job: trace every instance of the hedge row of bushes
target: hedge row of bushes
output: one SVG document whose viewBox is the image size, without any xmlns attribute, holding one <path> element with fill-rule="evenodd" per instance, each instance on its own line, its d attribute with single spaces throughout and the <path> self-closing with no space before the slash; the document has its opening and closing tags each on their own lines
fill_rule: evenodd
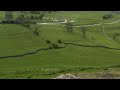
<svg viewBox="0 0 120 90">
<path fill-rule="evenodd" d="M 2 20 L 1 24 L 14 24 L 17 23 L 13 20 L 10 20 L 8 21 Z"/>
<path fill-rule="evenodd" d="M 60 40 L 57 41 L 57 43 L 53 43 L 49 40 L 46 40 L 46 43 L 51 45 L 48 47 L 51 49 L 56 49 L 61 48 L 62 41 Z"/>
<path fill-rule="evenodd" d="M 104 19 L 108 19 L 113 17 L 113 15 L 111 14 L 106 14 L 108 15 L 104 15 L 103 18 Z"/>
</svg>

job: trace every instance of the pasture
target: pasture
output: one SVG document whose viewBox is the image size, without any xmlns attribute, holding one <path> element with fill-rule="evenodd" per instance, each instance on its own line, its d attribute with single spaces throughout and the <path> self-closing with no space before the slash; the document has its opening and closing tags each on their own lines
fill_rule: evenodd
<svg viewBox="0 0 120 90">
<path fill-rule="evenodd" d="M 103 31 L 102 25 L 98 26 L 88 27 L 86 27 L 86 39 L 82 37 L 83 33 L 79 27 L 74 27 L 74 26 L 87 25 L 102 23 L 112 22 L 118 20 L 119 20 L 120 16 L 119 14 L 113 14 L 113 18 L 106 20 L 102 20 L 102 16 L 111 13 L 107 11 L 74 11 L 60 11 L 58 12 L 47 13 L 46 12 L 45 17 L 53 18 L 57 18 L 61 17 L 67 19 L 74 20 L 73 26 L 73 31 L 72 33 L 67 31 L 65 27 L 61 24 L 55 25 L 37 25 L 39 33 L 39 37 L 35 35 L 32 29 L 27 28 L 21 25 L 15 24 L 0 24 L 0 57 L 2 56 L 6 56 L 19 55 L 27 52 L 31 52 L 35 50 L 45 48 L 49 48 L 52 43 L 53 44 L 58 44 L 58 40 L 61 40 L 62 42 L 61 46 L 64 46 L 66 42 L 67 43 L 72 43 L 80 45 L 96 46 L 99 45 L 108 47 L 112 48 L 116 48 L 120 49 L 120 36 L 118 35 L 114 41 L 113 36 L 114 33 L 118 33 L 120 32 L 119 27 L 120 22 L 110 25 L 103 25 L 105 26 L 105 30 Z M 66 73 L 77 73 L 84 72 L 84 70 L 87 72 L 96 72 L 100 70 L 103 70 L 112 66 L 120 65 L 120 50 L 117 50 L 100 47 L 86 47 L 69 44 L 65 46 L 67 47 L 55 49 L 51 49 L 40 51 L 35 54 L 27 55 L 22 57 L 8 58 L 0 58 L 0 78 L 8 78 L 12 79 L 16 78 L 23 79 L 29 78 L 34 79 L 46 79 L 53 78 L 59 75 Z M 0 19 L 2 19 L 4 15 L 3 12 L 0 12 Z M 51 44 L 50 44 L 46 43 L 46 40 L 50 40 Z M 20 13 L 15 12 L 14 17 Z M 106 35 L 112 39 L 113 40 L 109 40 L 106 36 Z M 46 21 L 42 20 L 44 21 L 42 22 L 48 22 Z"/>
</svg>

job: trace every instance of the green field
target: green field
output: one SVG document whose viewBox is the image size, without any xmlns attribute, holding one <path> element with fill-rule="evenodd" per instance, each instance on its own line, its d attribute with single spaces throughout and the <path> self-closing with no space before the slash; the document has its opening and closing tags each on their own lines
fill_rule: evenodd
<svg viewBox="0 0 120 90">
<path fill-rule="evenodd" d="M 22 57 L 8 58 L 0 58 L 0 78 L 17 78 L 24 79 L 29 78 L 46 79 L 53 78 L 59 75 L 66 73 L 77 73 L 84 72 L 81 70 L 85 69 L 85 71 L 89 72 L 103 70 L 112 66 L 120 65 L 120 50 L 111 49 L 100 47 L 90 47 L 78 46 L 70 44 L 68 44 L 65 48 L 44 50 L 39 52 L 35 54 L 27 55 Z M 46 40 L 50 40 L 53 43 L 57 43 L 58 39 L 62 41 L 62 46 L 64 46 L 64 43 L 72 43 L 80 45 L 84 45 L 93 46 L 99 45 L 108 47 L 113 48 L 120 48 L 120 36 L 117 36 L 116 40 L 113 39 L 113 34 L 116 33 L 120 33 L 120 22 L 110 25 L 105 25 L 105 28 L 104 32 L 102 26 L 100 26 L 86 27 L 86 33 L 87 39 L 82 38 L 82 33 L 79 27 L 73 27 L 73 32 L 71 33 L 67 32 L 66 28 L 60 24 L 58 25 L 38 25 L 39 36 L 36 36 L 33 32 L 33 30 L 27 28 L 17 24 L 0 24 L 0 57 L 3 56 L 10 56 L 19 55 L 28 52 L 34 51 L 38 49 L 47 48 L 51 45 L 46 43 Z M 111 13 L 107 11 L 60 11 L 58 12 L 47 13 L 46 12 L 45 17 L 53 18 L 57 18 L 61 17 L 67 19 L 73 20 L 76 22 L 72 24 L 76 26 L 83 25 L 88 25 L 101 23 L 112 22 L 118 20 L 119 20 L 120 16 L 119 14 L 113 14 L 113 18 L 105 20 L 102 19 L 102 16 Z M 3 20 L 4 18 L 4 12 L 0 12 L 0 19 Z M 16 17 L 20 13 L 14 12 L 14 17 Z M 112 39 L 110 41 L 107 37 L 107 36 Z"/>
</svg>

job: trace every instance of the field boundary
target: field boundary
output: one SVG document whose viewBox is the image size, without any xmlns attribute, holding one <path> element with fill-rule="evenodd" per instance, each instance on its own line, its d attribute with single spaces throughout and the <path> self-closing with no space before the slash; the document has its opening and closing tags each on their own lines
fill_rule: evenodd
<svg viewBox="0 0 120 90">
<path fill-rule="evenodd" d="M 120 48 L 113 48 L 105 46 L 99 45 L 91 46 L 93 45 L 83 45 L 72 43 L 63 43 L 65 44 L 69 44 L 78 46 L 87 47 L 95 47 L 104 48 L 116 50 L 120 50 Z"/>
<path fill-rule="evenodd" d="M 0 58 L 12 58 L 23 57 L 23 56 L 35 54 L 39 52 L 40 51 L 44 50 L 48 50 L 50 48 L 41 48 L 43 49 L 34 50 L 36 51 L 28 52 L 23 54 L 17 55 L 5 56 L 0 56 Z"/>
<path fill-rule="evenodd" d="M 53 49 L 47 48 L 40 48 L 42 49 L 38 49 L 34 51 L 21 54 L 17 55 L 5 56 L 0 56 L 0 59 L 9 58 L 15 58 L 24 57 L 24 56 L 36 54 L 41 51 L 51 50 Z M 66 45 L 63 47 L 54 48 L 57 49 L 66 48 L 68 44 L 69 45 L 73 45 L 78 46 L 87 47 L 98 48 L 96 47 L 100 48 L 103 48 L 115 50 L 120 50 L 120 48 L 113 48 L 105 46 L 99 45 L 91 46 L 93 45 L 83 45 L 72 43 L 63 43 Z"/>
</svg>

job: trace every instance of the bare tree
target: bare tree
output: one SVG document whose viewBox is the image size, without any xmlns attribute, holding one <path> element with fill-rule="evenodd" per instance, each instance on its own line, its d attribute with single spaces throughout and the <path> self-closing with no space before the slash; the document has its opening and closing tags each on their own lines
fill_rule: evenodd
<svg viewBox="0 0 120 90">
<path fill-rule="evenodd" d="M 118 39 L 116 38 L 120 36 L 120 34 L 118 32 L 117 32 L 113 34 L 113 39 L 116 40 Z"/>
<path fill-rule="evenodd" d="M 87 29 L 86 31 L 86 27 L 82 26 L 84 27 L 80 27 L 80 29 L 82 33 L 82 36 L 85 40 L 87 38 L 86 33 Z"/>
<path fill-rule="evenodd" d="M 26 24 L 27 22 L 27 25 L 30 21 L 29 17 L 27 16 L 21 15 L 17 17 L 15 21 L 17 22 L 15 23 Z"/>
<path fill-rule="evenodd" d="M 39 33 L 39 29 L 38 31 L 39 27 L 36 25 L 32 25 L 30 26 L 32 31 L 33 31 L 33 35 L 34 34 L 37 36 L 41 35 Z"/>
<path fill-rule="evenodd" d="M 65 23 L 65 26 L 68 31 L 69 32 L 73 32 L 73 26 L 72 22 L 68 21 Z"/>
<path fill-rule="evenodd" d="M 13 20 L 13 15 L 12 11 L 6 11 L 5 14 L 5 21 L 9 21 Z"/>
</svg>

